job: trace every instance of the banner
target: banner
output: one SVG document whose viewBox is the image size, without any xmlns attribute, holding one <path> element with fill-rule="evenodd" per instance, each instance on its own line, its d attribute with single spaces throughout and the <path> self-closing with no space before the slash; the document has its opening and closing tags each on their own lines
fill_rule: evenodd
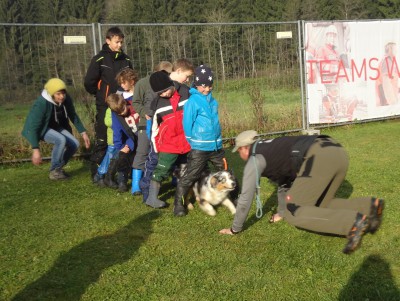
<svg viewBox="0 0 400 301">
<path fill-rule="evenodd" d="M 307 104 L 308 120 L 309 124 L 330 123 L 336 123 L 400 115 L 400 97 L 399 92 L 400 60 L 397 56 L 397 49 L 400 43 L 400 21 L 367 21 L 365 22 L 319 22 L 305 23 L 305 52 Z"/>
</svg>

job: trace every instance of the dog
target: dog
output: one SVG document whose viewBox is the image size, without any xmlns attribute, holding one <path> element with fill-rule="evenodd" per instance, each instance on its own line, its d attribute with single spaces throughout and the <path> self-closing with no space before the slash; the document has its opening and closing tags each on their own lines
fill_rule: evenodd
<svg viewBox="0 0 400 301">
<path fill-rule="evenodd" d="M 229 193 L 236 188 L 237 182 L 235 178 L 231 172 L 227 171 L 220 171 L 215 173 L 211 173 L 207 172 L 203 173 L 199 180 L 194 185 L 193 189 L 196 200 L 198 203 L 200 208 L 207 214 L 211 216 L 216 216 L 216 211 L 214 207 L 221 204 L 227 207 L 233 216 L 236 212 L 236 208 L 232 202 L 229 198 Z"/>
<path fill-rule="evenodd" d="M 230 199 L 230 193 L 238 187 L 236 179 L 231 171 L 226 171 L 212 172 L 207 170 L 202 172 L 199 180 L 195 182 L 194 186 L 192 187 L 195 198 L 198 203 L 200 208 L 207 214 L 211 216 L 216 216 L 216 211 L 214 207 L 221 204 L 228 208 L 233 216 L 236 212 L 236 208 L 234 204 Z M 182 166 L 173 173 L 179 179 L 184 174 L 185 166 Z M 188 203 L 187 205 L 190 210 L 194 208 L 192 203 Z"/>
</svg>

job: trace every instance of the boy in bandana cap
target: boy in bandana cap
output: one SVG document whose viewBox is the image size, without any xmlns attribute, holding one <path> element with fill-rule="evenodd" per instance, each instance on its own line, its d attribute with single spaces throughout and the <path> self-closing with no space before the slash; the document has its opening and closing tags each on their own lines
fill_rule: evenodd
<svg viewBox="0 0 400 301">
<path fill-rule="evenodd" d="M 218 102 L 212 97 L 213 75 L 212 71 L 207 65 L 201 65 L 195 69 L 193 86 L 190 90 L 191 95 L 184 107 L 183 125 L 186 138 L 192 148 L 188 156 L 188 161 L 186 169 L 178 184 L 175 195 L 174 206 L 174 215 L 179 217 L 187 215 L 187 204 L 184 199 L 189 189 L 198 179 L 202 171 L 206 168 L 209 161 L 219 170 L 227 170 L 227 164 L 222 146 L 222 136 L 218 113 Z"/>
<path fill-rule="evenodd" d="M 32 164 L 37 165 L 42 164 L 42 157 L 39 146 L 40 139 L 46 142 L 54 145 L 52 152 L 49 178 L 52 180 L 62 180 L 68 177 L 63 168 L 78 149 L 79 147 L 79 142 L 72 134 L 72 130 L 69 121 L 73 123 L 79 133 L 81 134 L 87 149 L 90 147 L 90 141 L 85 129 L 80 119 L 75 110 L 72 100 L 66 91 L 66 85 L 61 79 L 53 78 L 47 81 L 41 94 L 34 103 L 27 117 L 22 133 L 23 136 L 28 140 L 32 147 Z"/>
</svg>

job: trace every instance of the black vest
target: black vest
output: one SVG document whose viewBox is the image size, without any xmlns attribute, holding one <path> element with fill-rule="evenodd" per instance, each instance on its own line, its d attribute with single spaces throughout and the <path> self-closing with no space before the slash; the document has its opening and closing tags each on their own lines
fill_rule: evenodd
<svg viewBox="0 0 400 301">
<path fill-rule="evenodd" d="M 267 140 L 262 140 L 258 141 L 255 150 L 255 154 L 260 154 L 264 156 L 267 164 L 266 168 L 261 175 L 276 183 L 280 186 L 285 184 L 290 186 L 296 177 L 296 175 L 300 168 L 308 149 L 319 136 L 315 135 L 311 136 L 288 136 Z M 252 155 L 254 145 L 251 146 L 251 154 Z"/>
</svg>

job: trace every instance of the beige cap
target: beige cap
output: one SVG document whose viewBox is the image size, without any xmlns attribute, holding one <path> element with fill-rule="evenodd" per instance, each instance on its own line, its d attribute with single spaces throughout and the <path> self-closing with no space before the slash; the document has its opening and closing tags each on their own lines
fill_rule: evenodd
<svg viewBox="0 0 400 301">
<path fill-rule="evenodd" d="M 239 147 L 250 145 L 254 143 L 256 139 L 257 133 L 257 131 L 253 130 L 248 130 L 239 134 L 235 139 L 235 146 L 232 151 L 232 152 L 236 152 Z"/>
</svg>

